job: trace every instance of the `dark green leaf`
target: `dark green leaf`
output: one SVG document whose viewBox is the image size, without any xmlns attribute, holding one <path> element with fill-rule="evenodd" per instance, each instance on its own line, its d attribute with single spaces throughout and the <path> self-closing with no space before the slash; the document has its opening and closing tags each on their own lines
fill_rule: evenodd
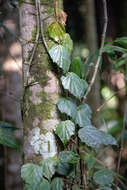
<svg viewBox="0 0 127 190">
<path fill-rule="evenodd" d="M 68 177 L 70 177 L 74 178 L 75 176 L 75 164 L 61 163 L 60 161 L 57 165 L 56 172 L 61 175 Z"/>
<path fill-rule="evenodd" d="M 0 127 L 9 128 L 13 130 L 17 130 L 19 128 L 17 128 L 13 125 L 9 123 L 1 121 L 0 122 Z"/>
<path fill-rule="evenodd" d="M 78 154 L 71 151 L 63 151 L 59 153 L 59 158 L 60 162 L 64 163 L 68 163 L 72 164 L 77 163 L 80 159 L 79 155 Z"/>
<path fill-rule="evenodd" d="M 122 38 L 118 38 L 113 42 L 115 42 L 121 45 L 127 45 L 127 37 L 120 37 Z"/>
<path fill-rule="evenodd" d="M 62 113 L 66 113 L 66 114 L 74 119 L 76 115 L 77 110 L 77 106 L 76 105 L 72 100 L 68 98 L 69 99 L 65 98 L 60 98 L 57 104 L 58 108 Z"/>
<path fill-rule="evenodd" d="M 43 159 L 40 163 L 41 166 L 43 171 L 43 176 L 44 176 L 48 179 L 52 179 L 50 178 L 54 175 L 55 171 L 56 162 L 55 158 L 45 158 L 47 159 Z"/>
<path fill-rule="evenodd" d="M 56 45 L 52 47 L 49 51 L 49 53 L 54 63 L 55 63 L 66 72 L 68 71 L 71 63 L 71 60 L 70 55 L 64 46 L 60 45 Z"/>
<path fill-rule="evenodd" d="M 21 176 L 24 181 L 28 184 L 33 184 L 31 185 L 36 186 L 40 183 L 43 176 L 42 168 L 40 166 L 30 163 L 26 163 L 28 164 L 24 164 L 21 169 Z"/>
<path fill-rule="evenodd" d="M 75 73 L 69 72 L 65 75 L 67 76 L 62 76 L 61 78 L 62 84 L 65 89 L 69 90 L 69 92 L 75 96 L 80 99 L 83 97 L 85 92 L 88 87 L 88 86 L 87 82 L 79 78 Z"/>
<path fill-rule="evenodd" d="M 72 188 L 72 190 L 81 190 L 79 186 L 75 185 L 73 185 Z"/>
<path fill-rule="evenodd" d="M 51 190 L 63 190 L 64 183 L 63 182 L 61 178 L 54 178 L 51 184 Z"/>
<path fill-rule="evenodd" d="M 127 53 L 127 50 L 124 48 L 119 47 L 117 46 L 109 45 L 105 45 L 103 49 L 103 52 L 110 53 L 108 54 L 118 52 L 123 53 Z"/>
<path fill-rule="evenodd" d="M 95 172 L 93 178 L 96 183 L 102 185 L 108 185 L 112 183 L 114 179 L 113 178 L 112 172 L 107 169 L 105 169 Z"/>
<path fill-rule="evenodd" d="M 64 121 L 57 125 L 56 132 L 56 133 L 59 137 L 63 143 L 64 145 L 65 146 L 67 142 L 70 138 L 71 136 L 75 134 L 75 126 L 73 122 L 69 120 L 65 120 L 67 121 Z"/>
<path fill-rule="evenodd" d="M 85 127 L 86 125 L 90 125 L 91 123 L 91 116 L 92 112 L 91 109 L 88 104 L 83 104 L 81 105 L 77 108 L 77 112 L 75 122 L 77 124 L 81 127 Z"/>
<path fill-rule="evenodd" d="M 12 129 L 4 126 L 5 127 L 0 127 L 0 144 L 2 144 L 6 146 L 8 146 L 15 149 L 19 149 L 19 147 L 18 143 L 15 138 L 12 132 Z"/>
<path fill-rule="evenodd" d="M 60 42 L 58 41 L 62 40 L 63 37 L 66 32 L 65 33 L 65 29 L 64 25 L 59 22 L 55 21 L 53 22 L 52 22 L 48 28 L 49 36 L 51 38 L 57 42 Z"/>
<path fill-rule="evenodd" d="M 70 55 L 72 53 L 73 45 L 73 41 L 71 39 L 69 34 L 67 33 L 66 32 L 63 36 L 61 43 L 67 50 L 69 53 Z"/>
<path fill-rule="evenodd" d="M 50 190 L 51 189 L 51 185 L 50 184 L 46 179 L 42 179 L 42 181 L 41 182 L 35 190 Z"/>
<path fill-rule="evenodd" d="M 78 133 L 79 137 L 81 140 L 81 141 L 85 143 L 89 146 L 95 148 L 99 148 L 100 143 L 101 144 L 108 145 L 115 145 L 117 144 L 115 139 L 112 136 L 97 129 L 94 126 L 90 125 L 88 126 L 83 127 L 85 128 L 80 129 Z"/>
<path fill-rule="evenodd" d="M 76 56 L 72 62 L 71 71 L 72 72 L 76 74 L 81 78 L 82 76 L 82 66 L 83 68 L 81 59 L 78 55 L 77 58 Z"/>
</svg>

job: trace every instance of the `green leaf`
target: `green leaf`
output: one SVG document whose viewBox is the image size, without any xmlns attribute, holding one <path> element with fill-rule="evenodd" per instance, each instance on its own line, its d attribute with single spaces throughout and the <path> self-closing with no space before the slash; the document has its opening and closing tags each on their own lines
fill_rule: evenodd
<svg viewBox="0 0 127 190">
<path fill-rule="evenodd" d="M 127 53 L 127 50 L 124 48 L 119 47 L 117 46 L 109 45 L 105 45 L 103 49 L 103 53 L 104 52 L 111 54 L 113 53 L 114 55 L 115 52 L 126 53 Z"/>
<path fill-rule="evenodd" d="M 42 168 L 40 166 L 30 163 L 26 163 L 28 164 L 24 164 L 21 168 L 21 176 L 24 181 L 28 184 L 32 184 L 33 186 L 37 186 L 40 182 L 43 176 Z"/>
<path fill-rule="evenodd" d="M 108 185 L 112 183 L 114 179 L 113 178 L 113 174 L 112 176 L 113 173 L 107 169 L 105 169 L 95 172 L 93 178 L 96 183 L 102 185 Z"/>
<path fill-rule="evenodd" d="M 81 190 L 79 186 L 75 185 L 73 185 L 72 188 L 72 190 Z"/>
<path fill-rule="evenodd" d="M 80 127 L 84 127 L 91 124 L 91 116 L 92 112 L 91 109 L 88 104 L 83 104 L 79 106 L 78 105 L 77 112 L 75 120 L 75 123 L 79 125 Z"/>
<path fill-rule="evenodd" d="M 56 170 L 57 173 L 64 176 L 69 177 L 70 177 L 74 178 L 75 176 L 75 164 L 61 163 L 60 161 L 57 165 Z"/>
<path fill-rule="evenodd" d="M 108 145 L 115 145 L 117 144 L 115 139 L 112 136 L 97 129 L 94 126 L 90 125 L 89 126 L 85 126 L 85 127 L 79 130 L 78 135 L 82 142 L 86 143 L 89 146 L 95 148 L 99 148 L 100 143 L 101 144 Z"/>
<path fill-rule="evenodd" d="M 14 136 L 12 132 L 13 129 L 14 131 L 14 129 L 10 127 L 11 128 L 7 128 L 10 126 L 8 124 L 8 127 L 6 126 L 7 127 L 3 126 L 5 127 L 0 127 L 0 144 L 2 144 L 9 147 L 16 149 L 19 149 L 19 146 L 17 141 Z"/>
<path fill-rule="evenodd" d="M 63 190 L 63 188 L 64 184 L 62 179 L 60 178 L 54 178 L 51 184 L 51 190 Z"/>
<path fill-rule="evenodd" d="M 77 106 L 76 105 L 71 99 L 67 98 L 60 98 L 57 104 L 58 108 L 62 113 L 66 113 L 66 114 L 74 119 L 76 115 L 77 110 Z"/>
<path fill-rule="evenodd" d="M 63 69 L 64 72 L 67 72 L 69 69 L 71 62 L 70 54 L 68 52 L 64 46 L 60 45 L 56 45 L 52 47 L 49 51 L 49 53 L 54 63 L 56 63 L 59 67 Z"/>
<path fill-rule="evenodd" d="M 47 159 L 42 159 L 41 163 L 40 161 L 40 166 L 42 167 L 43 175 L 44 176 L 48 179 L 52 179 L 50 178 L 54 175 L 55 171 L 56 162 L 55 158 L 45 158 Z"/>
<path fill-rule="evenodd" d="M 80 99 L 83 97 L 85 92 L 88 87 L 88 86 L 87 82 L 79 78 L 75 73 L 69 72 L 65 75 L 67 76 L 62 76 L 61 78 L 62 84 L 65 89 L 69 90 L 69 92 L 75 96 Z"/>
<path fill-rule="evenodd" d="M 50 184 L 46 179 L 42 179 L 42 181 L 41 182 L 35 190 L 50 190 L 51 189 L 51 185 Z"/>
<path fill-rule="evenodd" d="M 77 163 L 80 159 L 79 155 L 78 154 L 71 151 L 63 151 L 59 153 L 59 158 L 60 162 L 64 163 L 68 163 L 72 164 Z"/>
<path fill-rule="evenodd" d="M 59 137 L 63 143 L 64 145 L 65 146 L 67 142 L 70 138 L 71 136 L 75 134 L 75 126 L 73 122 L 69 120 L 65 120 L 67 121 L 64 121 L 57 125 L 56 132 L 56 133 Z"/>
<path fill-rule="evenodd" d="M 17 128 L 13 125 L 11 124 L 6 122 L 0 121 L 0 127 L 9 128 L 12 130 L 17 130 L 19 128 Z"/>
<path fill-rule="evenodd" d="M 71 39 L 69 34 L 67 33 L 66 32 L 63 36 L 62 41 L 61 39 L 61 44 L 66 48 L 70 55 L 72 53 L 73 47 L 73 41 Z"/>
<path fill-rule="evenodd" d="M 119 38 L 115 38 L 117 39 L 113 42 L 115 42 L 121 45 L 127 45 L 127 37 L 123 37 Z"/>
<path fill-rule="evenodd" d="M 94 157 L 91 153 L 90 155 L 86 155 L 85 158 L 85 162 L 87 165 L 89 171 L 90 169 L 91 171 L 92 167 L 93 169 L 96 163 L 95 159 L 94 161 Z"/>
<path fill-rule="evenodd" d="M 82 66 L 83 68 L 81 59 L 78 55 L 77 58 L 76 56 L 72 62 L 71 71 L 72 72 L 76 74 L 81 78 L 82 76 Z"/>
<path fill-rule="evenodd" d="M 63 39 L 64 34 L 66 33 L 64 25 L 59 22 L 55 21 L 51 23 L 48 28 L 49 36 L 51 38 L 57 42 L 58 42 Z"/>
</svg>

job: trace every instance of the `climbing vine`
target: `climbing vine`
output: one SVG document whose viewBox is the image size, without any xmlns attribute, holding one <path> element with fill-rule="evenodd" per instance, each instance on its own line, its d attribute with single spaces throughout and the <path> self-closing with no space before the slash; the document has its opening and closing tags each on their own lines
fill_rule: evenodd
<svg viewBox="0 0 127 190">
<path fill-rule="evenodd" d="M 50 39 L 54 45 L 49 48 L 44 37 L 43 28 L 43 23 L 41 20 L 40 1 L 36 0 L 35 2 L 37 14 L 37 32 L 36 39 L 29 65 L 31 65 L 33 58 L 37 48 L 40 32 L 42 41 L 47 53 L 52 61 L 54 63 L 58 66 L 59 74 L 60 78 L 59 78 L 63 91 L 64 96 L 59 99 L 57 103 L 57 107 L 64 119 L 58 124 L 54 130 L 54 132 L 58 140 L 61 145 L 61 149 L 58 154 L 52 156 L 50 153 L 48 157 L 41 160 L 39 165 L 32 163 L 25 163 L 21 169 L 21 176 L 25 183 L 25 190 L 40 190 L 44 189 L 53 190 L 61 190 L 65 189 L 74 190 L 95 189 L 102 190 L 111 190 L 114 188 L 120 189 L 115 183 L 115 179 L 120 180 L 118 175 L 114 172 L 108 169 L 100 160 L 96 159 L 96 155 L 99 151 L 100 144 L 105 146 L 110 145 L 118 146 L 114 137 L 100 130 L 93 126 L 91 121 L 92 117 L 92 111 L 90 107 L 86 102 L 87 97 L 94 83 L 97 73 L 102 55 L 103 52 L 108 52 L 113 50 L 113 46 L 109 45 L 104 47 L 104 43 L 107 26 L 107 14 L 106 1 L 103 0 L 104 10 L 104 26 L 102 36 L 101 44 L 96 62 L 93 77 L 88 85 L 86 76 L 91 65 L 91 57 L 88 58 L 84 64 L 80 58 L 81 57 L 76 57 L 71 61 L 71 56 L 73 48 L 73 43 L 71 37 L 66 31 L 65 27 L 66 21 L 66 14 L 63 10 L 59 8 L 59 4 L 56 0 L 55 9 L 55 19 L 49 26 L 47 31 Z M 43 137 L 38 130 L 31 143 L 35 144 L 35 141 Z M 50 134 L 46 134 L 48 138 L 53 138 Z M 48 146 L 49 151 L 51 146 L 49 141 Z M 26 87 L 30 84 L 27 79 Z M 36 149 L 38 154 L 39 149 L 39 145 Z M 113 51 L 118 51 L 118 48 Z"/>
</svg>

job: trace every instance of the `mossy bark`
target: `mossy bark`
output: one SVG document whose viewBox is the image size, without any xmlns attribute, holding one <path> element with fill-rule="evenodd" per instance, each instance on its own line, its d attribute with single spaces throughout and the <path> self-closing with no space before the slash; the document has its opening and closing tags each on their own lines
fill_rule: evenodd
<svg viewBox="0 0 127 190">
<path fill-rule="evenodd" d="M 55 155 L 57 149 L 55 143 L 53 135 L 53 131 L 59 120 L 56 107 L 56 103 L 59 97 L 60 92 L 59 83 L 52 65 L 50 61 L 44 46 L 42 42 L 39 39 L 39 44 L 37 48 L 33 59 L 31 65 L 29 65 L 29 60 L 32 53 L 32 50 L 35 44 L 31 42 L 33 42 L 36 35 L 36 15 L 35 4 L 32 5 L 30 0 L 26 0 L 20 7 L 20 16 L 21 36 L 27 43 L 24 42 L 23 49 L 23 66 L 24 78 L 23 83 L 26 84 L 27 79 L 29 83 L 34 83 L 30 86 L 24 88 L 23 107 L 23 112 L 24 134 L 24 161 L 27 162 L 31 161 L 37 163 L 44 157 L 48 157 L 48 155 L 53 156 Z M 48 38 L 47 28 L 54 18 L 50 16 L 54 14 L 54 0 L 41 0 L 41 19 L 44 20 L 44 31 L 45 39 L 47 40 L 47 44 L 50 44 L 50 40 Z M 51 142 L 50 150 L 46 150 L 47 145 L 44 139 L 43 135 L 49 134 L 47 138 L 51 137 Z M 34 140 L 37 136 L 37 138 L 34 142 Z M 52 154 L 47 154 L 50 152 Z"/>
</svg>

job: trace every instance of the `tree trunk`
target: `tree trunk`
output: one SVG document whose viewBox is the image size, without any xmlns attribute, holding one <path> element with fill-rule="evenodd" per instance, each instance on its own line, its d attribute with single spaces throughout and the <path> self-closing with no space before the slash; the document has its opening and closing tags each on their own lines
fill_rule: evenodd
<svg viewBox="0 0 127 190">
<path fill-rule="evenodd" d="M 96 20 L 95 13 L 95 2 L 92 0 L 87 0 L 85 4 L 86 15 L 85 20 L 86 36 L 88 48 L 90 51 L 90 55 L 92 55 L 96 51 L 98 47 L 97 36 Z M 101 118 L 100 113 L 97 113 L 96 111 L 98 107 L 99 107 L 101 103 L 100 98 L 100 80 L 99 71 L 97 75 L 97 76 L 91 91 L 88 97 L 88 101 L 90 105 L 92 108 L 94 114 L 93 115 L 93 122 L 95 126 L 99 128 L 101 124 Z M 94 71 L 94 67 L 93 70 L 90 71 L 90 77 L 91 79 Z M 94 59 L 94 63 L 95 65 L 95 61 Z"/>
<path fill-rule="evenodd" d="M 24 85 L 23 108 L 23 113 L 24 135 L 24 163 L 32 161 L 37 164 L 42 158 L 51 157 L 57 153 L 57 149 L 55 139 L 53 133 L 55 127 L 59 120 L 56 108 L 56 103 L 58 99 L 60 93 L 59 82 L 56 76 L 51 63 L 48 58 L 48 56 L 44 45 L 41 39 L 41 36 L 39 32 L 39 40 L 37 40 L 37 48 L 34 47 L 36 46 L 35 39 L 37 36 L 38 31 L 37 22 L 37 9 L 35 9 L 35 4 L 29 0 L 25 0 L 22 4 L 20 8 L 20 17 L 21 37 L 25 40 L 23 46 L 23 67 L 24 79 L 23 83 Z M 50 15 L 53 15 L 54 9 L 53 10 L 54 5 L 53 0 L 41 0 L 41 20 L 43 23 L 44 28 L 43 28 L 46 41 L 50 47 L 50 40 L 48 39 L 47 28 L 53 19 Z M 35 48 L 35 53 L 34 53 L 33 49 Z M 32 55 L 33 59 L 30 61 Z"/>
</svg>

